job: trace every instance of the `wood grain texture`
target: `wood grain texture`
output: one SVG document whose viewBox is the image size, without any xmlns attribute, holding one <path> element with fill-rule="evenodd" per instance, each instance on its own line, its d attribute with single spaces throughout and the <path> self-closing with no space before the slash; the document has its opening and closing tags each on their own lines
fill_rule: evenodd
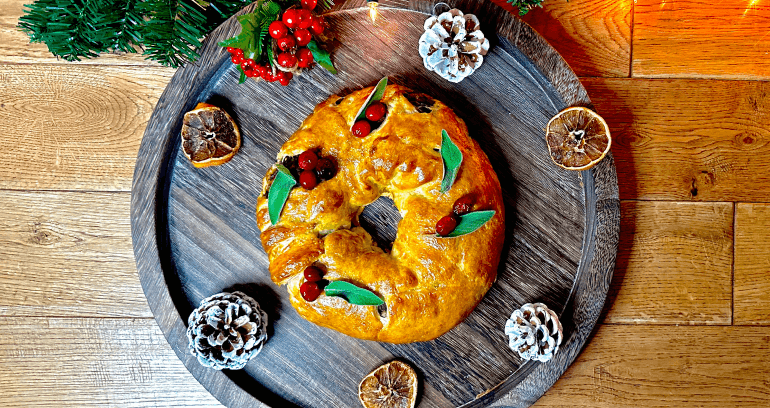
<svg viewBox="0 0 770 408">
<path fill-rule="evenodd" d="M 425 15 L 383 8 L 387 23 L 373 28 L 367 20 L 366 9 L 338 10 L 326 16 L 340 43 L 333 54 L 341 74 L 336 78 L 316 69 L 303 78 L 302 98 L 290 86 L 284 89 L 252 82 L 235 89 L 236 76 L 223 51 L 212 44 L 234 30 L 234 20 L 210 36 L 200 66 L 180 69 L 165 93 L 148 126 L 136 172 L 131 204 L 135 249 L 141 281 L 156 318 L 175 351 L 195 377 L 227 406 L 264 406 L 256 398 L 273 406 L 298 405 L 357 406 L 352 385 L 377 362 L 397 357 L 415 362 L 425 375 L 423 407 L 458 405 L 484 406 L 501 396 L 497 404 L 520 407 L 531 405 L 576 356 L 600 312 L 614 264 L 619 218 L 616 177 L 611 155 L 589 173 L 557 172 L 543 154 L 542 124 L 566 104 L 589 104 L 584 90 L 562 59 L 529 27 L 503 14 L 489 3 L 463 2 L 460 7 L 499 24 L 500 42 L 483 70 L 455 88 L 423 71 L 422 63 L 411 47 L 422 32 Z M 510 201 L 517 221 L 511 233 L 515 255 L 506 271 L 525 281 L 516 286 L 510 278 L 498 278 L 498 287 L 467 321 L 437 341 L 399 346 L 359 341 L 311 326 L 292 312 L 281 289 L 273 289 L 264 273 L 265 255 L 254 244 L 256 234 L 253 217 L 256 186 L 278 148 L 275 138 L 292 132 L 314 105 L 328 95 L 370 84 L 385 75 L 449 103 L 458 112 L 474 108 L 462 116 L 485 136 L 477 138 L 498 163 L 513 167 L 498 173 L 517 197 Z M 272 350 L 250 364 L 237 378 L 202 369 L 186 351 L 184 318 L 200 298 L 238 283 L 252 283 L 257 296 L 282 313 L 275 324 Z M 197 101 L 215 98 L 233 111 L 245 136 L 244 145 L 229 166 L 194 172 L 175 147 L 178 123 L 168 117 L 176 118 Z M 507 356 L 503 365 L 497 351 L 505 346 L 503 338 L 493 335 L 509 314 L 497 305 L 519 304 L 526 298 L 545 299 L 563 312 L 569 335 L 556 359 L 549 365 L 517 364 Z M 293 344 L 305 349 L 324 349 L 324 356 L 307 356 L 302 360 L 285 360 Z M 486 79 L 491 72 L 511 72 L 511 86 Z M 521 133 L 515 148 L 509 147 L 510 138 L 500 130 L 513 128 Z M 366 42 L 371 48 L 363 57 L 354 45 Z M 553 205 L 561 209 L 556 218 L 544 216 Z M 526 101 L 508 106 L 511 93 Z M 498 356 L 493 366 L 483 365 L 494 355 Z M 330 376 L 328 367 L 345 366 Z M 319 391 L 308 401 L 307 388 Z M 531 56 L 539 72 L 526 60 L 521 56 Z M 467 364 L 455 364 L 459 355 Z M 585 228 L 579 222 L 585 212 Z M 527 105 L 539 107 L 526 112 Z M 371 45 L 372 37 L 382 41 Z M 314 385 L 324 377 L 322 387 Z"/>
<path fill-rule="evenodd" d="M 770 4 L 761 0 L 724 0 L 716 4 L 707 0 L 637 0 L 635 5 L 633 39 L 633 59 L 632 76 L 637 77 L 690 77 L 770 80 L 770 31 Z"/>
<path fill-rule="evenodd" d="M 766 201 L 770 191 L 770 163 L 766 158 L 770 152 L 770 83 L 749 81 L 613 79 L 585 78 L 583 83 L 592 97 L 596 111 L 608 121 L 613 138 L 612 150 L 616 157 L 621 199 L 704 201 Z"/>
<path fill-rule="evenodd" d="M 579 77 L 626 77 L 630 75 L 630 43 L 633 0 L 584 0 L 560 1 L 544 1 L 543 8 L 535 8 L 522 18 L 526 22 L 552 45 L 568 63 Z M 505 3 L 501 0 L 495 0 L 496 3 Z"/>
<path fill-rule="evenodd" d="M 0 329 L 4 334 L 0 339 L 0 402 L 3 407 L 149 407 L 222 407 L 191 375 L 176 357 L 152 319 L 111 319 L 0 317 Z"/>
<path fill-rule="evenodd" d="M 0 196 L 0 271 L 0 316 L 55 316 L 148 317 L 152 316 L 141 290 L 130 245 L 129 195 L 124 193 L 21 192 L 3 191 Z"/>
<path fill-rule="evenodd" d="M 554 407 L 631 408 L 645 407 L 697 408 L 763 408 L 770 405 L 770 389 L 767 382 L 770 377 L 770 327 L 715 327 L 599 325 L 598 330 L 584 351 L 551 390 L 534 406 L 539 408 Z"/>
<path fill-rule="evenodd" d="M 736 207 L 735 226 L 735 259 L 734 292 L 735 324 L 770 324 L 770 249 L 770 234 L 770 204 L 756 204 L 738 203 Z"/>
<path fill-rule="evenodd" d="M 603 323 L 699 324 L 731 324 L 731 302 L 733 245 L 733 203 L 621 202 L 621 234 L 616 268 L 608 298 L 608 311 Z"/>
<path fill-rule="evenodd" d="M 148 119 L 159 96 L 174 71 L 166 68 L 105 67 L 67 66 L 40 66 L 33 70 L 25 65 L 0 65 L 0 125 L 10 137 L 6 142 L 8 147 L 0 163 L 0 188 L 9 189 L 93 190 L 129 190 L 139 144 Z"/>
<path fill-rule="evenodd" d="M 28 36 L 17 28 L 19 17 L 23 15 L 23 5 L 32 3 L 32 0 L 0 0 L 0 63 L 32 63 L 39 64 L 66 63 L 67 66 L 84 65 L 130 65 L 142 67 L 161 67 L 157 63 L 145 60 L 141 53 L 131 54 L 104 54 L 98 58 L 87 59 L 77 62 L 69 62 L 59 59 L 49 52 L 47 46 L 41 43 L 31 44 Z"/>
</svg>

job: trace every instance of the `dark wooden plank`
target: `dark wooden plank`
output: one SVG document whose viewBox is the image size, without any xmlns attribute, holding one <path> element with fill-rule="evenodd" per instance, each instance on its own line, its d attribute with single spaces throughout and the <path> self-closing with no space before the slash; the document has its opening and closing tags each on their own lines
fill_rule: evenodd
<svg viewBox="0 0 770 408">
<path fill-rule="evenodd" d="M 555 169 L 545 151 L 541 130 L 548 118 L 567 105 L 590 103 L 581 85 L 567 65 L 535 32 L 490 4 L 466 3 L 464 9 L 488 19 L 486 27 L 495 27 L 495 17 L 499 17 L 500 40 L 491 57 L 473 79 L 454 87 L 425 72 L 413 46 L 422 31 L 423 14 L 384 9 L 386 23 L 373 28 L 366 18 L 366 9 L 338 10 L 327 16 L 340 41 L 333 54 L 341 73 L 337 78 L 316 69 L 284 89 L 260 82 L 235 87 L 236 74 L 215 42 L 236 28 L 232 20 L 209 38 L 200 67 L 181 69 L 160 101 L 144 139 L 142 149 L 135 177 L 132 211 L 136 257 L 142 283 L 156 318 L 180 358 L 200 381 L 227 406 L 259 405 L 255 397 L 273 406 L 320 404 L 330 406 L 356 406 L 355 387 L 360 377 L 382 361 L 399 355 L 414 362 L 426 377 L 422 406 L 485 405 L 506 393 L 505 403 L 526 407 L 544 392 L 577 355 L 597 318 L 609 284 L 617 244 L 618 208 L 616 180 L 611 156 L 590 172 L 573 173 Z M 447 101 L 469 124 L 473 133 L 491 157 L 510 196 L 508 205 L 516 207 L 509 257 L 513 262 L 500 276 L 498 285 L 467 321 L 435 342 L 397 346 L 355 340 L 311 325 L 297 316 L 287 303 L 284 289 L 272 287 L 264 270 L 265 257 L 258 245 L 253 209 L 261 178 L 287 134 L 293 131 L 314 105 L 329 95 L 368 85 L 383 75 Z M 239 373 L 228 375 L 201 368 L 187 352 L 183 319 L 200 298 L 238 283 L 247 283 L 276 317 L 272 349 Z M 218 100 L 233 111 L 246 136 L 242 150 L 227 166 L 193 171 L 176 149 L 179 124 L 173 119 L 202 99 Z M 543 299 L 565 313 L 568 335 L 562 351 L 550 365 L 520 364 L 507 349 L 501 326 L 516 304 Z M 501 71 L 519 78 L 504 86 L 486 79 L 488 74 L 498 78 Z M 319 385 L 328 390 L 309 399 L 302 391 Z M 513 143 L 506 129 L 519 129 L 522 135 L 532 135 Z M 296 359 L 297 348 L 324 351 Z M 357 43 L 372 46 L 363 59 Z M 466 355 L 469 366 L 457 365 L 457 357 Z M 523 99 L 518 105 L 509 103 L 512 93 Z M 329 376 L 329 367 L 342 367 Z M 538 70 L 527 57 L 535 58 Z"/>
</svg>

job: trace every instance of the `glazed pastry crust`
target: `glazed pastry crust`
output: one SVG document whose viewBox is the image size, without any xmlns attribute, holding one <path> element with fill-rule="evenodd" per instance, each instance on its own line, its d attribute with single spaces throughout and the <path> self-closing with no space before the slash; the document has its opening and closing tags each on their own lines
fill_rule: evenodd
<svg viewBox="0 0 770 408">
<path fill-rule="evenodd" d="M 338 162 L 338 173 L 330 180 L 321 182 L 311 191 L 300 187 L 292 189 L 277 225 L 270 224 L 266 197 L 275 167 L 265 176 L 262 193 L 257 201 L 257 220 L 263 246 L 269 257 L 271 278 L 278 285 L 287 285 L 292 304 L 300 315 L 312 322 L 357 338 L 395 343 L 432 340 L 450 330 L 470 314 L 494 282 L 504 238 L 504 208 L 499 181 L 486 155 L 469 135 L 465 123 L 440 101 L 434 101 L 429 112 L 420 112 L 413 102 L 418 94 L 403 86 L 389 85 L 381 101 L 389 107 L 385 122 L 366 137 L 356 138 L 349 128 L 372 88 L 365 88 L 342 98 L 335 95 L 320 104 L 283 146 L 278 155 L 278 163 L 285 156 L 295 156 L 308 149 L 320 148 L 322 156 L 334 156 Z M 387 311 L 381 316 L 376 307 L 352 305 L 340 298 L 322 295 L 314 302 L 306 302 L 300 294 L 304 268 L 314 264 L 325 272 L 324 279 L 347 281 L 373 291 L 385 300 Z M 371 237 L 357 222 L 362 209 L 382 195 L 392 198 L 402 217 L 391 252 L 386 253 L 374 244 Z M 465 195 L 473 196 L 475 210 L 496 210 L 495 216 L 474 233 L 454 238 L 435 237 L 435 225 L 440 218 L 451 213 L 454 202 Z M 447 193 L 439 193 L 444 166 L 439 152 L 442 128 L 446 130 L 464 156 L 455 184 Z"/>
</svg>

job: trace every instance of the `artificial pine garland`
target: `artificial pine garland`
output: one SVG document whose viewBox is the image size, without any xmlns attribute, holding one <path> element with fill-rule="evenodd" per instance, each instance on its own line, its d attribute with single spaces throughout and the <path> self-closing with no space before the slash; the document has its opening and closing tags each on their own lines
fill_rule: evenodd
<svg viewBox="0 0 770 408">
<path fill-rule="evenodd" d="M 251 0 L 213 0 L 209 2 L 186 0 L 35 0 L 34 4 L 25 5 L 25 15 L 20 18 L 19 27 L 29 35 L 31 42 L 44 42 L 52 54 L 70 61 L 96 57 L 101 53 L 117 51 L 131 53 L 138 52 L 142 48 L 146 58 L 170 67 L 178 67 L 189 61 L 194 61 L 200 56 L 197 52 L 201 39 L 223 21 L 251 2 Z"/>
</svg>

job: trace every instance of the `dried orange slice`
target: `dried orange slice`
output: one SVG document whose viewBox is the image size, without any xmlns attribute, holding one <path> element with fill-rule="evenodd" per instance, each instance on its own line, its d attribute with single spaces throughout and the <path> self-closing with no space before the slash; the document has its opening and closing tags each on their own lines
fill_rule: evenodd
<svg viewBox="0 0 770 408">
<path fill-rule="evenodd" d="M 185 155 L 195 167 L 204 167 L 222 164 L 230 160 L 240 147 L 241 143 L 241 137 L 237 126 L 229 114 L 219 107 L 205 103 L 200 103 L 191 111 L 187 112 L 184 116 L 181 134 L 182 138 L 182 148 Z"/>
<path fill-rule="evenodd" d="M 400 361 L 393 361 L 379 367 L 362 379 L 359 388 L 359 398 L 365 408 L 414 408 L 416 400 L 418 387 L 417 376 L 413 368 L 407 364 Z"/>
<path fill-rule="evenodd" d="M 588 170 L 604 158 L 611 146 L 611 138 L 608 125 L 603 118 L 588 108 L 582 107 L 571 107 L 560 112 L 549 121 L 546 128 L 546 139 L 551 158 L 558 166 L 570 170 Z"/>
</svg>

